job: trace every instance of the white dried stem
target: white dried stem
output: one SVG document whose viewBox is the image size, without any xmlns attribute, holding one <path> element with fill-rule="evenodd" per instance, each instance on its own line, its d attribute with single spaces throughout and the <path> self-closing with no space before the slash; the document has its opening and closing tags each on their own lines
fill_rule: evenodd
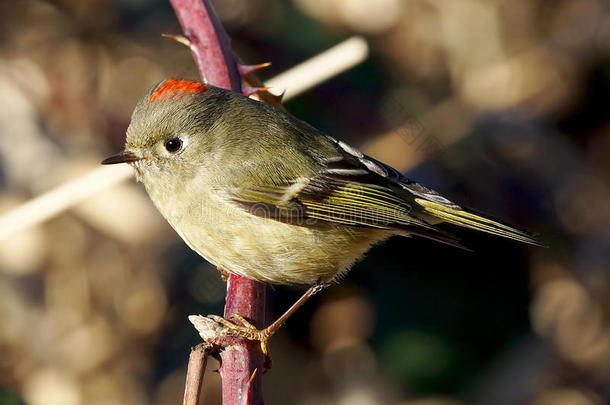
<svg viewBox="0 0 610 405">
<path fill-rule="evenodd" d="M 94 194 L 117 184 L 129 178 L 133 175 L 132 169 L 124 165 L 119 166 L 104 166 L 98 167 L 80 177 L 66 182 L 45 193 L 26 202 L 11 210 L 0 217 L 0 242 L 15 233 L 45 221 L 59 214 L 69 208 L 79 203 Z"/>
<path fill-rule="evenodd" d="M 338 74 L 360 63 L 366 59 L 368 55 L 368 45 L 365 39 L 361 37 L 353 37 L 312 58 L 265 82 L 265 86 L 274 94 L 278 95 L 284 91 L 283 102 L 302 93 Z"/>
</svg>

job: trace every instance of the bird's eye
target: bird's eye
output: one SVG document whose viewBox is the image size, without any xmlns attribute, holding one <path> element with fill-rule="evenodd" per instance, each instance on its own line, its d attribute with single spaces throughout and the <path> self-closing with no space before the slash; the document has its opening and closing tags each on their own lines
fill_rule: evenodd
<svg viewBox="0 0 610 405">
<path fill-rule="evenodd" d="M 174 138 L 167 141 L 166 140 L 165 146 L 166 150 L 171 153 L 175 153 L 179 151 L 182 147 L 184 142 L 180 139 L 178 138 Z"/>
</svg>

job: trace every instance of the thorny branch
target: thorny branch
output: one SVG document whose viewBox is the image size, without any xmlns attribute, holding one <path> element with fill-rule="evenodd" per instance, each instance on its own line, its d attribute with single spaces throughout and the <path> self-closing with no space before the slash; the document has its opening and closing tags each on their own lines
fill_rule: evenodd
<svg viewBox="0 0 610 405">
<path fill-rule="evenodd" d="M 189 46 L 203 80 L 213 86 L 225 88 L 242 93 L 241 77 L 238 64 L 230 47 L 228 37 L 207 0 L 170 0 L 184 33 L 184 37 L 173 37 Z M 257 371 L 263 368 L 263 357 L 256 343 L 242 339 L 212 337 L 216 347 L 220 349 L 223 405 L 241 404 L 262 404 L 262 373 Z M 264 326 L 265 300 L 265 285 L 243 277 L 232 275 L 228 278 L 225 312 L 226 319 L 233 314 L 239 314 L 258 327 Z M 187 375 L 184 404 L 189 405 L 197 404 L 208 348 L 200 355 L 200 351 L 192 352 L 189 361 L 189 368 L 196 371 Z M 245 89 L 247 96 L 251 94 L 251 89 Z M 242 68 L 245 74 L 248 68 Z"/>
</svg>

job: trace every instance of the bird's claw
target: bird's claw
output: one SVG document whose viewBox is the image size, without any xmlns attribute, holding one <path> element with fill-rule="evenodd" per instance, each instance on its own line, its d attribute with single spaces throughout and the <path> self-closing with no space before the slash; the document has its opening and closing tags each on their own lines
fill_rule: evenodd
<svg viewBox="0 0 610 405">
<path fill-rule="evenodd" d="M 269 357 L 268 342 L 273 333 L 267 328 L 259 331 L 256 327 L 243 317 L 237 314 L 233 314 L 229 317 L 239 323 L 232 322 L 218 315 L 208 315 L 208 318 L 212 319 L 223 326 L 223 328 L 221 332 L 223 336 L 228 336 L 237 337 L 260 342 L 261 351 L 265 356 Z"/>
</svg>

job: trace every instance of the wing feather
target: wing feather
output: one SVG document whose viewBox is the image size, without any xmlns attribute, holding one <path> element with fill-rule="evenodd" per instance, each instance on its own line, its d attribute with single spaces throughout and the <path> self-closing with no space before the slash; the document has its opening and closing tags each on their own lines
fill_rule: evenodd
<svg viewBox="0 0 610 405">
<path fill-rule="evenodd" d="M 363 154 L 357 150 L 331 137 L 326 137 L 335 147 L 337 154 L 325 157 L 323 161 L 315 161 L 319 168 L 316 174 L 307 178 L 299 178 L 280 184 L 249 184 L 247 189 L 241 186 L 230 192 L 230 199 L 254 215 L 264 216 L 280 221 L 303 226 L 316 226 L 322 224 L 334 224 L 392 230 L 398 233 L 414 234 L 456 246 L 462 247 L 454 236 L 433 226 L 437 222 L 442 221 L 528 243 L 539 244 L 534 238 L 523 232 L 465 209 L 436 192 L 408 179 L 393 168 Z"/>
</svg>

